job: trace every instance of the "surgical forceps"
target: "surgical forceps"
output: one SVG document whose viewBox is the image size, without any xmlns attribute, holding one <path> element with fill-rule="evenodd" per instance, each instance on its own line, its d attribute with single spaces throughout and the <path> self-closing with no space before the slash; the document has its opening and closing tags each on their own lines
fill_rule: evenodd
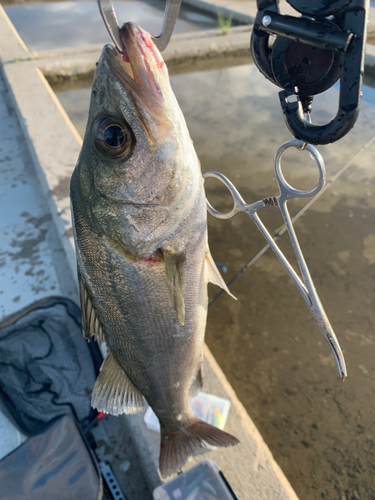
<svg viewBox="0 0 375 500">
<path fill-rule="evenodd" d="M 164 17 L 163 25 L 161 34 L 155 37 L 151 35 L 153 41 L 161 53 L 166 48 L 169 42 L 176 23 L 182 0 L 167 0 Z M 100 12 L 102 16 L 107 29 L 117 49 L 120 53 L 124 53 L 124 47 L 119 32 L 120 29 L 115 11 L 113 5 L 112 0 L 97 0 Z"/>
<path fill-rule="evenodd" d="M 325 168 L 323 158 L 314 146 L 295 139 L 282 144 L 275 156 L 275 172 L 280 191 L 279 196 L 264 199 L 251 204 L 246 204 L 234 185 L 222 174 L 217 172 L 208 172 L 203 175 L 204 179 L 211 177 L 221 181 L 225 185 L 232 195 L 234 204 L 233 208 L 230 212 L 222 213 L 213 208 L 207 199 L 208 212 L 215 217 L 221 219 L 228 219 L 241 212 L 247 213 L 261 232 L 287 272 L 303 298 L 329 347 L 333 353 L 342 382 L 347 375 L 345 361 L 338 341 L 322 305 L 315 288 L 296 235 L 287 206 L 287 200 L 294 198 L 311 197 L 319 192 L 325 184 Z M 281 169 L 281 156 L 290 146 L 299 149 L 306 149 L 316 161 L 319 171 L 319 180 L 316 187 L 305 191 L 296 189 L 289 185 L 284 176 Z M 279 206 L 293 247 L 302 276 L 301 280 L 280 249 L 258 216 L 257 211 L 266 206 Z"/>
</svg>

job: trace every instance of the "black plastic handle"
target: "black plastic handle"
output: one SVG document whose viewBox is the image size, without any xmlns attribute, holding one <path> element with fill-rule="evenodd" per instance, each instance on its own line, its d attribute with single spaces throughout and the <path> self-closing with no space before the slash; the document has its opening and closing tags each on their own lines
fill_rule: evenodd
<svg viewBox="0 0 375 500">
<path fill-rule="evenodd" d="M 315 145 L 329 144 L 338 140 L 345 136 L 353 127 L 359 114 L 359 105 L 352 107 L 352 109 L 340 106 L 337 115 L 332 121 L 325 125 L 320 126 L 310 123 L 307 119 L 300 101 L 288 103 L 288 95 L 293 93 L 289 91 L 280 91 L 279 95 L 282 109 L 284 114 L 284 118 L 287 126 L 295 138 L 310 144 Z"/>
<path fill-rule="evenodd" d="M 260 29 L 269 33 L 277 35 L 290 40 L 298 40 L 299 42 L 323 49 L 341 52 L 347 51 L 354 36 L 352 33 L 342 30 L 334 25 L 329 25 L 307 18 L 302 17 L 298 18 L 291 16 L 278 14 L 265 11 Z M 266 18 L 266 24 L 263 23 Z"/>
<path fill-rule="evenodd" d="M 364 65 L 364 54 L 366 35 L 366 8 L 367 0 L 357 3 L 357 8 L 351 10 L 346 14 L 345 29 L 356 35 L 350 51 L 345 53 L 340 85 L 339 109 L 334 119 L 326 125 L 318 126 L 307 121 L 301 102 L 289 102 L 288 97 L 294 93 L 287 90 L 279 92 L 280 101 L 286 124 L 294 136 L 299 139 L 314 145 L 331 143 L 338 140 L 348 133 L 354 125 L 359 113 Z M 360 9 L 358 3 L 362 4 Z"/>
<path fill-rule="evenodd" d="M 364 53 L 366 37 L 366 19 L 369 8 L 369 0 L 339 0 L 332 2 L 332 14 L 329 18 L 323 17 L 321 11 L 322 3 L 315 2 L 310 7 L 318 12 L 317 20 L 305 17 L 280 16 L 277 0 L 257 0 L 258 10 L 251 39 L 251 51 L 254 62 L 265 77 L 284 90 L 279 93 L 281 105 L 286 123 L 290 131 L 296 138 L 314 145 L 331 143 L 340 139 L 351 130 L 355 123 L 359 112 L 364 65 Z M 306 117 L 303 102 L 311 96 L 324 91 L 332 86 L 340 76 L 340 93 L 338 111 L 333 121 L 321 126 L 315 125 Z M 313 46 L 313 50 L 327 50 L 327 73 L 320 76 L 318 71 L 316 77 L 304 80 L 304 61 L 303 57 L 306 52 L 305 46 Z M 292 0 L 291 4 L 303 12 L 306 4 L 306 0 Z M 273 48 L 269 43 L 270 34 L 277 35 Z M 289 100 L 290 95 L 297 95 L 297 102 Z M 315 58 L 315 63 L 322 64 L 319 54 Z M 310 77 L 309 71 L 311 66 L 307 66 L 306 75 Z M 288 51 L 288 65 L 284 59 Z M 330 13 L 323 9 L 326 17 Z M 324 3 L 326 10 L 329 3 Z"/>
</svg>

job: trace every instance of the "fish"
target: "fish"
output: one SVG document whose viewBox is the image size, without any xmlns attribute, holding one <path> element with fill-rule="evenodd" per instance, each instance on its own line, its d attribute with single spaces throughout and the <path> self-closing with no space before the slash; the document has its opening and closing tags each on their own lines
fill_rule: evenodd
<svg viewBox="0 0 375 500">
<path fill-rule="evenodd" d="M 76 251 L 83 334 L 89 340 L 93 338 L 106 343 L 108 353 L 94 387 L 91 404 L 96 410 L 115 415 L 136 413 L 144 410 L 145 400 L 159 419 L 161 432 L 159 468 L 162 477 L 170 476 L 180 469 L 197 448 L 211 446 L 227 447 L 240 443 L 235 437 L 198 419 L 191 409 L 189 402 L 203 387 L 202 361 L 208 302 L 207 283 L 211 282 L 229 291 L 213 260 L 208 246 L 206 201 L 200 164 L 183 115 L 171 87 L 165 62 L 148 33 L 133 23 L 127 23 L 119 31 L 125 50 L 122 54 L 109 44 L 104 47 L 95 71 L 87 124 L 81 151 L 71 179 L 71 197 L 73 228 Z"/>
</svg>

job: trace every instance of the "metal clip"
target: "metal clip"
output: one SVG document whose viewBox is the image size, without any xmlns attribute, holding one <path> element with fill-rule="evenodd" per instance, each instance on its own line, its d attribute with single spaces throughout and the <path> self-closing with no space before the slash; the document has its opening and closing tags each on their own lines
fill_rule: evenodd
<svg viewBox="0 0 375 500">
<path fill-rule="evenodd" d="M 158 36 L 151 35 L 153 41 L 161 53 L 167 47 L 173 32 L 178 16 L 182 0 L 167 0 L 162 30 L 161 34 Z M 124 47 L 120 36 L 119 35 L 120 28 L 114 8 L 112 0 L 97 0 L 100 12 L 106 27 L 114 43 L 116 48 L 120 53 L 124 53 Z"/>
<path fill-rule="evenodd" d="M 245 202 L 235 187 L 223 174 L 216 172 L 208 172 L 203 175 L 204 179 L 212 177 L 222 182 L 228 189 L 232 196 L 234 204 L 232 210 L 226 213 L 222 213 L 213 208 L 207 200 L 207 207 L 210 214 L 219 219 L 228 219 L 242 212 L 247 213 L 263 235 L 297 288 L 310 311 L 320 331 L 334 356 L 339 372 L 342 381 L 347 375 L 344 357 L 337 339 L 317 293 L 298 241 L 287 207 L 287 200 L 294 198 L 311 197 L 320 191 L 325 183 L 325 169 L 324 162 L 319 152 L 311 145 L 307 145 L 297 140 L 290 140 L 282 145 L 278 150 L 275 157 L 275 173 L 280 192 L 279 196 L 266 198 L 251 204 Z M 291 147 L 299 149 L 306 149 L 313 157 L 317 164 L 319 175 L 319 181 L 315 188 L 303 191 L 292 187 L 284 177 L 281 167 L 281 157 L 285 150 Z M 297 274 L 280 249 L 258 216 L 257 211 L 266 206 L 278 206 L 282 214 L 301 273 L 302 280 Z"/>
</svg>

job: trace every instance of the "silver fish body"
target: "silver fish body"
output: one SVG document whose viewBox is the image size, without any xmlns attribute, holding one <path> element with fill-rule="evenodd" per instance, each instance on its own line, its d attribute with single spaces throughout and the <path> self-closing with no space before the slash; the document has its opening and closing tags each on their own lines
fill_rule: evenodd
<svg viewBox="0 0 375 500">
<path fill-rule="evenodd" d="M 144 397 L 155 412 L 161 424 L 161 440 L 160 470 L 163 476 L 175 472 L 195 449 L 206 444 L 228 446 L 238 442 L 234 437 L 198 420 L 190 408 L 189 401 L 202 387 L 202 353 L 207 312 L 207 281 L 226 287 L 212 260 L 207 241 L 206 203 L 200 166 L 182 114 L 170 87 L 168 75 L 163 60 L 146 32 L 128 22 L 121 32 L 127 52 L 124 59 L 110 45 L 104 48 L 95 75 L 87 127 L 81 153 L 71 181 L 71 197 L 84 335 L 89 339 L 93 336 L 107 342 L 108 352 L 93 392 L 92 405 L 99 410 L 116 415 L 142 410 Z"/>
</svg>

